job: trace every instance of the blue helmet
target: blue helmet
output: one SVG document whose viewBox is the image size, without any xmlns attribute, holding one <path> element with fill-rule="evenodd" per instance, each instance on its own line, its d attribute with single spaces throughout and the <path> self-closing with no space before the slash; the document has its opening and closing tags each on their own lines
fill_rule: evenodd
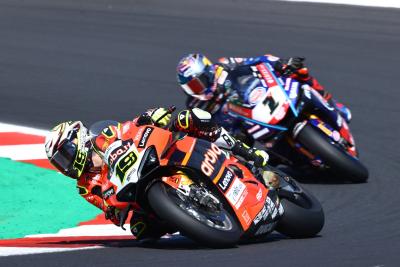
<svg viewBox="0 0 400 267">
<path fill-rule="evenodd" d="M 181 59 L 177 67 L 177 78 L 179 83 L 185 92 L 187 94 L 200 100 L 208 100 L 212 98 L 216 90 L 216 83 L 214 82 L 215 72 L 215 68 L 208 58 L 201 54 L 189 54 L 189 55 Z"/>
</svg>

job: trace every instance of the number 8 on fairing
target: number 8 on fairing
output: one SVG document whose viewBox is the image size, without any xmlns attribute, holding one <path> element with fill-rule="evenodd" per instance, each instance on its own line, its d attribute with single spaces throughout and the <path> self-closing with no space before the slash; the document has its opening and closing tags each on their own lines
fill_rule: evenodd
<svg viewBox="0 0 400 267">
<path fill-rule="evenodd" d="M 126 177 L 126 175 L 129 169 L 134 165 L 137 160 L 137 156 L 135 152 L 133 151 L 132 151 L 129 153 L 119 161 L 116 167 L 116 174 L 119 179 L 120 179 L 121 183 L 123 183 Z"/>
</svg>

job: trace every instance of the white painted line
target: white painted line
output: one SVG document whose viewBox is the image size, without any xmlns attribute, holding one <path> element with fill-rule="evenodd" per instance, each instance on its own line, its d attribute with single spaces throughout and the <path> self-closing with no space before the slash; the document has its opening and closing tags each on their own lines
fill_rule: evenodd
<svg viewBox="0 0 400 267">
<path fill-rule="evenodd" d="M 365 6 L 378 7 L 399 8 L 400 8 L 400 1 L 398 0 L 284 0 L 282 1 L 297 2 L 305 2 L 324 3 L 337 4 L 352 5 Z"/>
<path fill-rule="evenodd" d="M 3 123 L 0 122 L 0 132 L 19 132 L 29 134 L 37 135 L 42 136 L 46 136 L 49 131 L 47 130 L 39 129 L 28 127 L 11 124 Z"/>
<path fill-rule="evenodd" d="M 91 247 L 73 248 L 48 248 L 42 247 L 40 248 L 36 247 L 32 248 L 18 247 L 0 247 L 0 257 L 2 256 L 6 256 L 25 255 L 31 254 L 46 253 L 55 252 L 72 251 L 77 250 L 94 249 L 103 248 L 105 247 L 97 246 L 89 246 Z"/>
<path fill-rule="evenodd" d="M 43 159 L 47 159 L 45 148 L 44 144 L 33 144 L 29 145 L 12 145 L 0 146 L 0 157 L 6 158 L 10 158 L 13 160 L 28 160 Z"/>
<path fill-rule="evenodd" d="M 43 234 L 27 235 L 26 237 L 34 238 L 49 237 L 62 237 L 83 236 L 132 236 L 132 235 L 129 229 L 130 225 L 125 223 L 124 227 L 128 230 L 125 231 L 121 228 L 116 226 L 113 224 L 108 224 L 104 225 L 84 225 L 72 228 L 62 229 L 58 233 L 50 234 Z"/>
</svg>

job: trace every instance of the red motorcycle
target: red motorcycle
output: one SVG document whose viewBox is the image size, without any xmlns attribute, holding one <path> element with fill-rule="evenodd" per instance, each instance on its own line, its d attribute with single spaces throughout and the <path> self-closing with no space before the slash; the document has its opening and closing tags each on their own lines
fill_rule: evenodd
<svg viewBox="0 0 400 267">
<path fill-rule="evenodd" d="M 104 157 L 108 167 L 103 173 L 108 177 L 109 183 L 103 188 L 107 195 L 106 201 L 110 205 L 125 208 L 124 214 L 128 214 L 129 210 L 134 210 L 139 206 L 142 211 L 155 214 L 158 220 L 174 232 L 178 231 L 183 235 L 209 247 L 227 247 L 234 246 L 241 240 L 265 235 L 275 230 L 290 237 L 312 237 L 319 233 L 324 224 L 324 213 L 318 200 L 293 179 L 284 173 L 271 167 L 266 169 L 279 177 L 280 187 L 273 189 L 265 185 L 263 180 L 256 177 L 250 169 L 248 163 L 243 162 L 214 144 L 201 139 L 194 138 L 180 133 L 175 133 L 153 126 L 138 126 L 131 130 L 131 136 L 110 145 Z"/>
</svg>

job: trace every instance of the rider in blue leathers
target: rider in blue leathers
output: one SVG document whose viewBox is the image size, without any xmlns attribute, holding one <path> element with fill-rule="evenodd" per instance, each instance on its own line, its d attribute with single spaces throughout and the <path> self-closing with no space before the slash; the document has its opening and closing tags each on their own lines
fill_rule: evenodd
<svg viewBox="0 0 400 267">
<path fill-rule="evenodd" d="M 188 96 L 186 103 L 187 108 L 200 108 L 213 114 L 213 118 L 222 126 L 234 134 L 238 134 L 242 133 L 242 121 L 227 114 L 227 99 L 233 95 L 237 94 L 244 98 L 248 97 L 249 92 L 246 91 L 253 79 L 251 79 L 254 74 L 250 68 L 264 62 L 268 63 L 272 66 L 277 77 L 284 76 L 296 79 L 304 85 L 310 86 L 321 94 L 341 115 L 348 123 L 351 119 L 351 113 L 349 109 L 342 104 L 336 102 L 332 97 L 318 82 L 315 78 L 310 75 L 308 69 L 303 65 L 304 58 L 300 57 L 294 57 L 286 60 L 267 54 L 259 57 L 251 58 L 220 58 L 216 64 L 211 63 L 207 57 L 201 54 L 190 54 L 181 59 L 177 67 L 177 79 L 182 88 Z"/>
</svg>

